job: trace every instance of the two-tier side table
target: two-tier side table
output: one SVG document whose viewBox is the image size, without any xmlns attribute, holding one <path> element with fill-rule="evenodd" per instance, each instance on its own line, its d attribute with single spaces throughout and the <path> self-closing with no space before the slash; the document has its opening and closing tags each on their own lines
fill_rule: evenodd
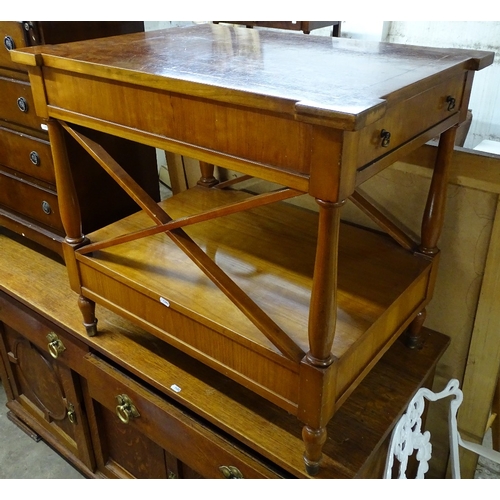
<svg viewBox="0 0 500 500">
<path fill-rule="evenodd" d="M 12 51 L 13 61 L 28 66 L 37 114 L 47 121 L 54 160 L 61 216 L 66 233 L 64 255 L 72 289 L 79 294 L 79 303 L 89 336 L 98 332 L 94 306 L 97 302 L 126 317 L 153 334 L 236 381 L 296 416 L 303 424 L 304 466 L 310 474 L 318 473 L 328 421 L 385 352 L 404 331 L 409 345 L 416 346 L 428 303 L 432 296 L 439 255 L 438 240 L 443 220 L 447 178 L 457 125 L 465 120 L 474 72 L 492 63 L 493 52 L 429 48 L 262 31 L 249 36 L 246 28 L 206 24 L 196 26 Z M 439 151 L 423 217 L 421 240 L 416 242 L 356 190 L 362 183 L 424 143 L 440 134 Z M 152 200 L 101 146 L 89 138 L 86 129 L 93 129 L 201 160 L 201 185 L 159 203 Z M 91 233 L 82 235 L 78 198 L 66 152 L 67 141 L 77 141 L 139 205 L 140 212 Z M 283 188 L 255 196 L 213 179 L 213 164 L 278 184 Z M 349 198 L 382 227 L 380 233 L 340 222 L 341 208 Z M 318 211 L 307 210 L 285 201 L 301 194 L 317 199 Z"/>
</svg>

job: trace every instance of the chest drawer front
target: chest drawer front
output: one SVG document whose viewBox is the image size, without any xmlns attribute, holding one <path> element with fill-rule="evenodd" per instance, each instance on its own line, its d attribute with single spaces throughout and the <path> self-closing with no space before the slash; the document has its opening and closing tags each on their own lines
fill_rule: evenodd
<svg viewBox="0 0 500 500">
<path fill-rule="evenodd" d="M 0 170 L 0 205 L 8 208 L 22 215 L 34 220 L 63 234 L 63 228 L 59 212 L 57 196 L 55 192 L 43 189 L 31 183 Z"/>
<path fill-rule="evenodd" d="M 396 149 L 411 139 L 454 114 L 459 112 L 465 83 L 465 75 L 459 75 L 415 96 L 398 105 L 388 109 L 384 117 L 364 129 L 360 133 L 359 143 L 364 145 L 358 150 L 357 167 L 362 167 Z M 384 133 L 391 134 L 388 138 Z"/>
<path fill-rule="evenodd" d="M 17 171 L 49 183 L 55 184 L 55 178 L 51 151 L 49 141 L 44 141 L 0 126 L 0 164 Z"/>
<path fill-rule="evenodd" d="M 167 451 L 203 477 L 208 478 L 224 478 L 228 471 L 238 470 L 244 478 L 277 478 L 281 476 L 263 464 L 256 458 L 248 454 L 228 441 L 217 433 L 161 397 L 153 393 L 94 355 L 89 354 L 85 358 L 87 364 L 85 376 L 87 380 L 90 397 L 107 409 L 117 414 L 116 425 L 132 426 L 148 438 L 161 446 Z M 127 410 L 127 400 L 134 407 Z M 129 420 L 125 424 L 122 419 Z"/>
<path fill-rule="evenodd" d="M 36 114 L 32 96 L 31 87 L 28 82 L 0 77 L 0 100 L 1 118 L 10 122 L 26 126 L 32 128 L 40 130 L 41 121 Z"/>
<path fill-rule="evenodd" d="M 20 65 L 16 64 L 11 61 L 10 50 L 15 48 L 18 49 L 27 46 L 26 42 L 24 26 L 22 22 L 14 21 L 0 21 L 0 35 L 1 39 L 0 54 L 0 66 L 23 71 L 26 69 Z"/>
</svg>

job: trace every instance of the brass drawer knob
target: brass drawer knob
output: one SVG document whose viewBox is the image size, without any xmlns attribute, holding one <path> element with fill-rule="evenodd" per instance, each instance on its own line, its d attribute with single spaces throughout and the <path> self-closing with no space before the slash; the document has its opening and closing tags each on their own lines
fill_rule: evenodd
<svg viewBox="0 0 500 500">
<path fill-rule="evenodd" d="M 27 113 L 28 111 L 28 104 L 27 100 L 23 97 L 19 97 L 17 100 L 17 105 L 20 111 L 24 113 Z"/>
<path fill-rule="evenodd" d="M 66 349 L 62 342 L 54 332 L 50 332 L 47 336 L 48 344 L 48 350 L 50 354 L 54 359 L 58 358 L 59 354 L 66 350 Z"/>
<path fill-rule="evenodd" d="M 455 108 L 456 104 L 456 99 L 450 95 L 448 97 L 447 95 L 446 101 L 448 104 L 447 110 L 450 111 L 451 111 Z"/>
<path fill-rule="evenodd" d="M 136 418 L 141 417 L 135 406 L 129 397 L 125 394 L 115 396 L 118 403 L 116 407 L 116 413 L 121 422 L 128 424 L 131 418 Z"/>
<path fill-rule="evenodd" d="M 219 469 L 224 477 L 224 478 L 229 479 L 243 479 L 243 475 L 242 474 L 238 468 L 234 466 L 220 466 Z"/>
<path fill-rule="evenodd" d="M 15 43 L 11 36 L 5 36 L 4 41 L 4 45 L 7 50 L 13 50 L 15 47 Z"/>
<path fill-rule="evenodd" d="M 382 140 L 381 142 L 381 146 L 383 147 L 387 147 L 390 144 L 391 134 L 390 132 L 384 129 L 383 128 L 380 135 Z"/>
</svg>

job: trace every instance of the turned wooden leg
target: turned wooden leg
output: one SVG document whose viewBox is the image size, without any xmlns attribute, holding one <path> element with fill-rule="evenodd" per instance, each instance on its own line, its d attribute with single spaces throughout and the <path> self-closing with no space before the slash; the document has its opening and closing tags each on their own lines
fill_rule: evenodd
<svg viewBox="0 0 500 500">
<path fill-rule="evenodd" d="M 331 364 L 331 350 L 335 333 L 337 313 L 337 271 L 338 245 L 340 222 L 340 209 L 346 202 L 334 203 L 316 200 L 319 205 L 319 224 L 313 281 L 310 304 L 308 334 L 310 350 L 307 357 L 317 366 L 326 366 Z"/>
<path fill-rule="evenodd" d="M 65 239 L 66 243 L 75 249 L 85 243 L 85 238 L 82 232 L 82 228 L 80 208 L 74 184 L 62 128 L 60 124 L 55 120 L 49 119 L 47 123 L 53 159 L 55 177 L 58 195 L 58 201 L 62 224 L 66 235 Z"/>
<path fill-rule="evenodd" d="M 214 176 L 214 166 L 215 165 L 200 161 L 201 178 L 197 183 L 198 185 L 206 187 L 211 187 L 215 185 L 219 182 Z"/>
<path fill-rule="evenodd" d="M 432 259 L 439 253 L 438 243 L 441 233 L 444 221 L 448 182 L 451 163 L 455 142 L 457 126 L 454 126 L 441 134 L 430 187 L 421 225 L 421 242 L 418 248 L 417 252 L 426 256 Z M 416 317 L 410 325 L 405 334 L 404 340 L 407 346 L 411 348 L 416 348 L 421 346 L 421 331 L 426 315 L 425 310 L 422 310 Z"/>
<path fill-rule="evenodd" d="M 405 334 L 404 339 L 406 346 L 413 349 L 422 347 L 422 341 L 421 332 L 426 316 L 426 310 L 424 309 L 419 312 L 412 322 L 410 324 Z"/>
<path fill-rule="evenodd" d="M 78 305 L 83 317 L 83 323 L 85 327 L 87 333 L 90 337 L 97 335 L 97 320 L 95 316 L 95 302 L 88 299 L 80 294 L 78 301 Z"/>
<path fill-rule="evenodd" d="M 422 222 L 421 233 L 421 243 L 419 247 L 419 252 L 429 256 L 433 256 L 439 251 L 437 246 L 444 220 L 448 180 L 452 156 L 454 148 L 457 126 L 455 126 L 441 134 L 432 178 L 427 201 Z"/>
<path fill-rule="evenodd" d="M 305 423 L 302 434 L 305 448 L 304 459 L 306 471 L 311 475 L 318 474 L 323 446 L 327 437 L 326 426 L 334 411 L 334 403 L 331 386 L 333 378 L 335 359 L 331 353 L 335 333 L 337 314 L 337 267 L 340 220 L 340 210 L 345 202 L 335 203 L 316 200 L 319 205 L 319 226 L 309 316 L 308 334 L 309 338 L 309 351 L 304 358 L 301 368 L 301 392 L 299 406 L 300 419 Z"/>
<path fill-rule="evenodd" d="M 322 454 L 322 449 L 327 437 L 327 433 L 325 428 L 313 429 L 308 426 L 304 426 L 302 432 L 302 436 L 305 447 L 304 460 L 306 471 L 308 474 L 313 476 L 318 474 L 320 466 L 320 462 Z"/>
</svg>

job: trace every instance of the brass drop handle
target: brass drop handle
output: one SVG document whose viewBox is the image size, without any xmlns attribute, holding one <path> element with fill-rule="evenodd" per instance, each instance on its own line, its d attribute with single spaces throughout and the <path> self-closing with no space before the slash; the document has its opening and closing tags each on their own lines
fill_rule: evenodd
<svg viewBox="0 0 500 500">
<path fill-rule="evenodd" d="M 389 145 L 391 137 L 391 133 L 388 131 L 384 129 L 383 128 L 380 135 L 382 139 L 381 145 L 382 147 L 386 147 Z"/>
<path fill-rule="evenodd" d="M 233 466 L 220 466 L 219 469 L 222 473 L 225 479 L 244 479 L 243 475 L 237 467 Z"/>
<path fill-rule="evenodd" d="M 115 396 L 118 404 L 116 407 L 116 413 L 121 422 L 128 424 L 131 418 L 136 418 L 141 417 L 135 406 L 129 397 L 125 394 Z"/>
<path fill-rule="evenodd" d="M 75 425 L 76 423 L 76 413 L 73 404 L 69 403 L 68 405 L 67 414 L 68 420 L 69 420 L 71 424 Z"/>
<path fill-rule="evenodd" d="M 448 104 L 447 110 L 450 111 L 451 111 L 455 108 L 456 102 L 455 98 L 450 95 L 448 97 L 447 95 L 446 101 Z"/>
<path fill-rule="evenodd" d="M 54 332 L 50 332 L 47 336 L 48 344 L 48 350 L 50 354 L 54 359 L 58 358 L 59 354 L 66 350 L 66 349 L 62 342 Z"/>
</svg>

